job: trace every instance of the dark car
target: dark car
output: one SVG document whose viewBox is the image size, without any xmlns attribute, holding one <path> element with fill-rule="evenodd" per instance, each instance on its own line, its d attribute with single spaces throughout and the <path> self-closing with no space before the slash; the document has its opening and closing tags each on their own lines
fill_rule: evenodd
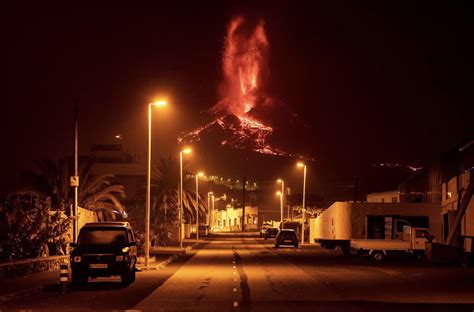
<svg viewBox="0 0 474 312">
<path fill-rule="evenodd" d="M 209 229 L 208 225 L 204 224 L 200 224 L 198 228 L 198 232 L 200 237 L 208 236 L 209 234 Z"/>
<path fill-rule="evenodd" d="M 274 238 L 278 235 L 279 231 L 279 229 L 277 228 L 268 228 L 265 233 L 265 240 L 269 238 Z"/>
<path fill-rule="evenodd" d="M 298 246 L 298 238 L 295 231 L 291 229 L 282 229 L 278 234 L 275 240 L 275 247 L 277 248 L 281 246 L 279 245 L 291 245 L 295 247 L 296 249 Z"/>
<path fill-rule="evenodd" d="M 80 284 L 87 283 L 89 277 L 93 278 L 105 276 L 120 276 L 122 283 L 127 284 L 135 281 L 135 268 L 137 260 L 137 251 L 135 238 L 131 227 L 128 222 L 105 222 L 103 223 L 88 223 L 81 228 L 78 238 L 77 243 L 71 243 L 70 246 L 74 247 L 70 259 L 73 284 Z"/>
</svg>

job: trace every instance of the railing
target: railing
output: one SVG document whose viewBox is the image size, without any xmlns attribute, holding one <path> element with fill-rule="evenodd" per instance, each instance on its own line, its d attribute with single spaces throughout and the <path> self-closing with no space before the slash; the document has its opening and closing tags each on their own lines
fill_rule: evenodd
<svg viewBox="0 0 474 312">
<path fill-rule="evenodd" d="M 25 259 L 6 262 L 0 263 L 0 279 L 5 279 L 26 276 L 36 273 L 47 271 L 59 270 L 59 265 L 69 261 L 69 255 L 60 255 L 47 257 Z"/>
</svg>

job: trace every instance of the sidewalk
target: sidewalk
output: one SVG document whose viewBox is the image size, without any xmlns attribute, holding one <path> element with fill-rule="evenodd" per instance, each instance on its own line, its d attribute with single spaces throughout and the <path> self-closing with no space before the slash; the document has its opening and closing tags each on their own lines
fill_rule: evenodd
<svg viewBox="0 0 474 312">
<path fill-rule="evenodd" d="M 39 292 L 43 289 L 47 287 L 51 286 L 59 282 L 59 269 L 54 271 L 36 273 L 26 277 L 23 277 L 3 280 L 0 286 L 0 305 L 8 301 L 27 295 L 31 295 Z"/>
</svg>

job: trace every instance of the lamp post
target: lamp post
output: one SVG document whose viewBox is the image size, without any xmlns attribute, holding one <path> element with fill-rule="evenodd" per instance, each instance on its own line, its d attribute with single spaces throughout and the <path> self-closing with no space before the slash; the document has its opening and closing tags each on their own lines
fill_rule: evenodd
<svg viewBox="0 0 474 312">
<path fill-rule="evenodd" d="M 302 206 L 303 204 L 302 213 L 302 220 L 303 218 L 302 225 L 302 234 L 301 245 L 303 245 L 305 241 L 304 239 L 305 233 L 304 234 L 305 229 L 306 209 L 305 202 L 306 182 L 306 178 L 307 168 L 306 164 L 299 162 L 298 164 L 297 162 L 297 167 L 303 168 L 303 195 Z"/>
<path fill-rule="evenodd" d="M 200 241 L 199 240 L 199 176 L 201 176 L 205 175 L 201 172 L 199 172 L 195 175 L 196 179 L 196 242 Z"/>
<path fill-rule="evenodd" d="M 179 203 L 179 245 L 181 250 L 183 247 L 183 236 L 182 229 L 183 209 L 183 154 L 187 154 L 191 153 L 192 150 L 190 148 L 186 148 L 180 151 L 180 182 Z"/>
<path fill-rule="evenodd" d="M 208 216 L 208 222 L 209 230 L 212 231 L 213 223 L 213 204 L 212 207 L 212 212 L 211 209 L 211 199 L 213 199 L 213 192 L 208 192 L 208 204 L 207 208 Z"/>
<path fill-rule="evenodd" d="M 150 238 L 150 199 L 151 177 L 151 132 L 152 119 L 151 115 L 153 106 L 161 108 L 167 106 L 167 101 L 163 100 L 159 100 L 148 105 L 148 160 L 147 177 L 146 200 L 145 228 L 145 267 L 148 267 L 149 260 Z"/>
<path fill-rule="evenodd" d="M 283 229 L 283 216 L 284 198 L 285 191 L 284 186 L 284 180 L 280 179 L 278 179 L 277 182 L 280 183 L 281 183 L 281 191 L 279 192 L 280 194 L 280 219 L 281 229 Z"/>
</svg>

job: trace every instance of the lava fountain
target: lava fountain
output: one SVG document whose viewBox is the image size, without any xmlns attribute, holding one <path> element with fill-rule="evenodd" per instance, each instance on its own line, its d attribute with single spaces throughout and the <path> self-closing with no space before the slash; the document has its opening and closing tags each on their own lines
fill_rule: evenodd
<svg viewBox="0 0 474 312">
<path fill-rule="evenodd" d="M 254 24 L 241 17 L 237 17 L 230 22 L 225 40 L 222 66 L 224 81 L 221 87 L 221 100 L 207 111 L 213 119 L 206 124 L 178 138 L 178 142 L 192 143 L 200 140 L 204 133 L 209 132 L 216 128 L 224 132 L 224 137 L 219 144 L 239 149 L 250 149 L 258 153 L 286 156 L 294 156 L 269 144 L 268 139 L 275 130 L 264 121 L 266 113 L 261 113 L 271 109 L 275 102 L 265 94 L 265 87 L 269 74 L 268 62 L 269 44 L 265 31 L 263 19 Z"/>
</svg>

